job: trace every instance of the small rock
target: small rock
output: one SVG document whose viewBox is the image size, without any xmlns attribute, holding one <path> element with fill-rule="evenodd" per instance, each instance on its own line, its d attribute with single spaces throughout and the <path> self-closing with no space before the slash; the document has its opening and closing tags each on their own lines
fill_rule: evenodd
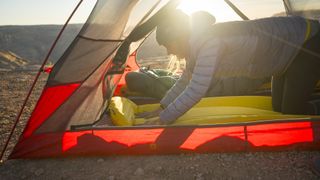
<svg viewBox="0 0 320 180">
<path fill-rule="evenodd" d="M 9 120 L 5 119 L 1 122 L 3 122 L 3 124 L 9 124 L 11 122 Z"/>
<path fill-rule="evenodd" d="M 33 173 L 37 176 L 39 176 L 44 173 L 44 171 L 41 167 L 40 169 L 38 169 Z"/>
<path fill-rule="evenodd" d="M 30 170 L 31 173 L 35 173 L 36 169 L 35 167 L 31 167 Z"/>
<path fill-rule="evenodd" d="M 197 155 L 195 155 L 194 159 L 197 160 L 201 159 L 201 157 L 198 153 Z"/>
<path fill-rule="evenodd" d="M 228 156 L 225 154 L 221 154 L 221 156 L 219 156 L 223 159 L 226 159 Z"/>
<path fill-rule="evenodd" d="M 21 179 L 26 179 L 27 177 L 27 175 L 23 175 L 22 174 Z"/>
<path fill-rule="evenodd" d="M 96 161 L 99 163 L 105 162 L 104 161 L 104 159 L 101 158 Z"/>
<path fill-rule="evenodd" d="M 115 176 L 110 176 L 109 175 L 108 180 L 115 180 Z"/>
<path fill-rule="evenodd" d="M 140 176 L 144 174 L 144 170 L 142 168 L 138 168 L 134 173 L 134 175 Z"/>
<path fill-rule="evenodd" d="M 152 177 L 148 178 L 145 180 L 156 180 L 156 178 Z"/>
<path fill-rule="evenodd" d="M 197 174 L 195 179 L 198 180 L 204 180 L 203 176 L 204 175 L 200 173 L 198 174 Z"/>
<path fill-rule="evenodd" d="M 159 166 L 154 170 L 157 172 L 161 172 L 163 168 L 160 166 Z"/>
<path fill-rule="evenodd" d="M 68 175 L 64 174 L 62 174 L 60 178 L 62 180 L 70 179 L 70 177 Z"/>
</svg>

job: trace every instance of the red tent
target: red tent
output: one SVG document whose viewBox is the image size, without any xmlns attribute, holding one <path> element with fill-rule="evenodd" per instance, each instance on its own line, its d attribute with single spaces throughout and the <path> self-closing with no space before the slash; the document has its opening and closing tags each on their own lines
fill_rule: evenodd
<svg viewBox="0 0 320 180">
<path fill-rule="evenodd" d="M 135 26 L 146 29 L 151 29 L 155 26 L 150 23 L 152 18 L 156 19 L 158 14 L 176 6 L 177 2 L 173 1 L 165 6 L 167 1 L 151 0 L 147 3 L 137 0 L 98 0 L 93 11 L 77 37 L 52 69 L 46 85 L 38 102 L 18 142 L 9 158 L 25 158 L 88 155 L 135 154 L 148 154 L 194 152 L 223 152 L 301 149 L 319 149 L 320 127 L 318 119 L 307 118 L 303 119 L 276 121 L 272 120 L 252 123 L 238 123 L 223 125 L 214 124 L 212 125 L 194 126 L 118 127 L 112 126 L 100 128 L 93 126 L 104 114 L 109 100 L 123 83 L 123 75 L 129 71 L 136 70 L 138 66 L 135 61 L 135 51 L 142 41 L 133 43 L 125 41 Z M 134 38 L 138 39 L 147 35 L 149 30 Z M 127 48 L 129 56 L 120 54 Z"/>
</svg>

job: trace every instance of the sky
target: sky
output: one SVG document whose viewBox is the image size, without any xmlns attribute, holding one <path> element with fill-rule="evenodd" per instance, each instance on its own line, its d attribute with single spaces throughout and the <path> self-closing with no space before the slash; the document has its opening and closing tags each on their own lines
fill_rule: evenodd
<svg viewBox="0 0 320 180">
<path fill-rule="evenodd" d="M 222 0 L 184 0 L 181 4 L 185 11 L 190 13 L 194 12 L 198 10 L 205 10 L 209 12 L 215 16 L 217 20 L 217 22 L 221 22 L 231 20 L 240 20 L 240 17 Z M 249 19 L 254 19 L 258 18 L 271 16 L 276 13 L 283 12 L 285 11 L 284 6 L 282 0 L 231 0 L 245 15 L 249 17 Z"/>
<path fill-rule="evenodd" d="M 0 25 L 23 25 L 46 24 L 64 24 L 70 14 L 79 1 L 80 0 L 1 0 L 0 5 Z M 278 12 L 285 11 L 281 0 L 233 0 L 234 3 L 247 15 L 252 19 L 268 16 Z M 216 16 L 218 22 L 230 19 L 240 19 L 222 0 L 192 0 L 197 3 L 192 3 L 183 6 L 188 10 L 185 11 L 191 12 L 203 9 L 209 11 Z M 80 8 L 71 21 L 71 23 L 81 23 L 86 20 L 94 5 L 97 0 L 84 0 Z M 215 6 L 211 5 L 214 1 Z M 184 0 L 187 1 L 193 1 L 191 0 Z"/>
<path fill-rule="evenodd" d="M 76 6 L 80 0 L 0 0 L 0 25 L 22 25 L 45 24 L 64 24 L 68 17 Z M 80 23 L 85 21 L 91 11 L 96 0 L 84 0 L 79 11 L 75 15 L 71 22 L 76 23 Z"/>
</svg>

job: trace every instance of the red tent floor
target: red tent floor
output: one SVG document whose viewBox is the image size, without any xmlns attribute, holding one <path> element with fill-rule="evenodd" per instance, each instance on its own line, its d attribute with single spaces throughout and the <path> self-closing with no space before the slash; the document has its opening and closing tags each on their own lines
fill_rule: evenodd
<svg viewBox="0 0 320 180">
<path fill-rule="evenodd" d="M 310 150 L 320 149 L 320 129 L 319 122 L 303 121 L 298 121 L 289 122 L 269 123 L 245 125 L 225 126 L 179 127 L 160 127 L 148 128 L 144 127 L 100 129 L 92 130 L 71 131 L 59 133 L 52 133 L 33 135 L 19 142 L 9 158 L 31 158 L 69 156 L 87 156 L 125 154 L 162 154 L 181 153 L 196 152 L 200 153 L 217 152 L 232 152 L 255 151 L 272 151 L 297 149 Z"/>
</svg>

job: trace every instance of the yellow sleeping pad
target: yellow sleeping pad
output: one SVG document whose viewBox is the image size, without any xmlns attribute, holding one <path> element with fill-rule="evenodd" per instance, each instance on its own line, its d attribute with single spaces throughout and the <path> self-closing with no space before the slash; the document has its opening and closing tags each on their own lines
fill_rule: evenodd
<svg viewBox="0 0 320 180">
<path fill-rule="evenodd" d="M 268 82 L 263 84 L 257 89 L 260 90 L 264 90 L 271 89 L 271 82 Z M 316 85 L 315 89 L 320 89 L 320 81 L 318 81 Z"/>
<path fill-rule="evenodd" d="M 172 125 L 196 125 L 219 124 L 231 123 L 250 122 L 262 120 L 287 119 L 293 119 L 310 117 L 311 116 L 299 115 L 284 115 L 280 113 L 272 111 L 271 97 L 263 96 L 233 96 L 231 97 L 212 97 L 204 98 L 186 113 L 174 122 Z M 143 124 L 146 120 L 142 118 L 135 118 L 136 114 L 157 109 L 161 104 L 155 104 L 137 105 L 128 99 L 123 97 L 113 97 L 109 107 L 111 118 L 114 125 L 121 126 L 130 126 Z"/>
</svg>

